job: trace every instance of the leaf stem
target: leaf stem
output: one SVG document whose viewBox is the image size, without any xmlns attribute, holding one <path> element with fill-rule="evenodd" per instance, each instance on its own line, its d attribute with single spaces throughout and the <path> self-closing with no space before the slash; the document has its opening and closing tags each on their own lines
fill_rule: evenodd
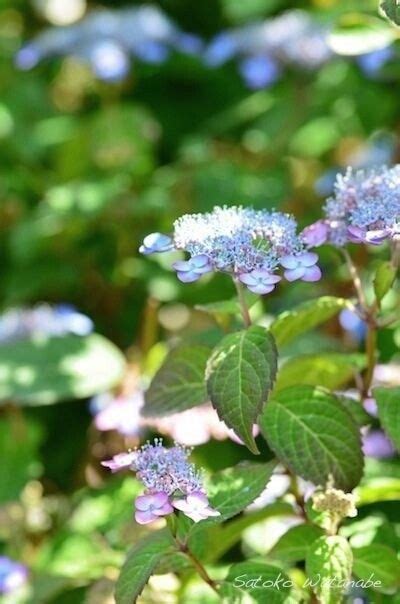
<svg viewBox="0 0 400 604">
<path fill-rule="evenodd" d="M 247 306 L 244 294 L 244 288 L 241 282 L 237 278 L 233 278 L 237 293 L 242 316 L 244 324 L 247 329 L 251 324 L 251 320 L 248 307 Z"/>
<path fill-rule="evenodd" d="M 363 397 L 367 397 L 372 383 L 373 375 L 376 363 L 376 351 L 377 335 L 376 326 L 373 321 L 369 321 L 367 325 L 366 346 L 367 363 L 367 367 L 366 371 L 364 375 L 363 386 L 363 392 L 362 390 Z"/>
</svg>

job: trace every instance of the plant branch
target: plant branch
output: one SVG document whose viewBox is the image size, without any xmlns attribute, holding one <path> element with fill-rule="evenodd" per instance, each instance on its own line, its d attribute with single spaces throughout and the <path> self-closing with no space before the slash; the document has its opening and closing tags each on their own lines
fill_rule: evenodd
<svg viewBox="0 0 400 604">
<path fill-rule="evenodd" d="M 344 257 L 349 271 L 354 285 L 361 308 L 365 311 L 367 311 L 368 307 L 367 301 L 365 295 L 362 285 L 361 279 L 358 270 L 353 261 L 348 251 L 343 247 L 342 252 Z"/>
<path fill-rule="evenodd" d="M 242 284 L 237 278 L 233 278 L 237 293 L 242 316 L 245 327 L 249 327 L 251 324 L 251 320 L 248 307 L 247 306 L 244 294 L 244 289 Z"/>
<path fill-rule="evenodd" d="M 215 592 L 219 594 L 217 584 L 208 574 L 206 570 L 202 564 L 197 558 L 190 550 L 187 545 L 177 540 L 176 541 L 180 551 L 186 555 L 189 559 L 199 575 Z"/>
</svg>

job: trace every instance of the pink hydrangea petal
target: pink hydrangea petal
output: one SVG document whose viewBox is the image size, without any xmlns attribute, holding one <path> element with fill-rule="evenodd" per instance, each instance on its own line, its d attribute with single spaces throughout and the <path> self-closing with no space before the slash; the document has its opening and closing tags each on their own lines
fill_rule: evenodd
<svg viewBox="0 0 400 604">
<path fill-rule="evenodd" d="M 108 468 L 113 472 L 115 472 L 128 467 L 132 465 L 136 457 L 136 452 L 131 452 L 127 453 L 122 453 L 114 456 L 112 459 L 103 461 L 102 460 L 101 465 Z"/>
<path fill-rule="evenodd" d="M 158 517 L 154 515 L 152 511 L 136 511 L 135 514 L 135 521 L 142 525 L 150 523 L 157 519 Z"/>
<path fill-rule="evenodd" d="M 286 279 L 286 280 L 291 282 L 302 278 L 306 272 L 306 268 L 302 266 L 301 266 L 294 269 L 284 271 L 284 275 Z"/>
<path fill-rule="evenodd" d="M 321 269 L 317 266 L 314 266 L 307 268 L 303 277 L 302 280 L 306 282 L 315 282 L 320 280 L 322 276 Z"/>
<path fill-rule="evenodd" d="M 197 523 L 205 519 L 206 519 L 207 516 L 202 513 L 204 512 L 192 511 L 186 511 L 188 512 L 184 512 L 186 516 L 190 518 L 196 523 Z"/>
<path fill-rule="evenodd" d="M 172 501 L 172 503 L 173 507 L 185 513 L 191 510 L 192 509 L 186 499 L 176 499 Z"/>
<path fill-rule="evenodd" d="M 168 495 L 162 491 L 158 493 L 154 493 L 142 495 L 137 497 L 135 501 L 135 505 L 137 509 L 141 511 L 145 511 L 152 507 L 156 508 L 160 508 L 168 502 Z"/>
<path fill-rule="evenodd" d="M 209 504 L 209 502 L 207 496 L 203 493 L 199 491 L 198 492 L 194 492 L 188 495 L 186 499 L 189 505 L 190 505 L 197 508 L 206 508 Z"/>
<path fill-rule="evenodd" d="M 153 509 L 153 513 L 157 516 L 164 516 L 170 514 L 174 512 L 174 507 L 168 502 L 163 505 L 163 506 L 159 508 Z"/>
<path fill-rule="evenodd" d="M 208 518 L 209 517 L 216 517 L 221 515 L 219 511 L 214 509 L 213 508 L 208 506 L 206 509 L 201 511 L 202 515 L 206 514 Z"/>
<path fill-rule="evenodd" d="M 294 269 L 298 267 L 299 262 L 297 257 L 293 255 L 287 255 L 285 256 L 284 256 L 280 259 L 280 263 L 284 268 L 289 269 Z"/>
<path fill-rule="evenodd" d="M 354 243 L 360 243 L 365 241 L 366 232 L 365 229 L 360 229 L 362 228 L 355 226 L 351 225 L 347 227 L 347 232 L 349 240 Z"/>
<path fill-rule="evenodd" d="M 304 242 L 308 245 L 313 247 L 317 247 L 321 245 L 327 241 L 329 228 L 327 224 L 323 221 L 319 220 L 304 229 L 301 234 Z"/>
</svg>

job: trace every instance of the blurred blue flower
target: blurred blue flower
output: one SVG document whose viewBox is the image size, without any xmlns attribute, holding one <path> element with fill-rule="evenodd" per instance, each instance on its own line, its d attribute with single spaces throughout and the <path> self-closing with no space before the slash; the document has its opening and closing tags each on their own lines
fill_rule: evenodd
<svg viewBox="0 0 400 604">
<path fill-rule="evenodd" d="M 7 594 L 17 589 L 26 583 L 28 573 L 27 569 L 23 564 L 16 562 L 5 556 L 0 556 L 0 594 Z"/>
<path fill-rule="evenodd" d="M 199 37 L 182 32 L 158 7 L 146 5 L 129 9 L 93 11 L 78 23 L 69 26 L 49 28 L 40 34 L 32 41 L 20 49 L 16 56 L 15 63 L 21 69 L 31 69 L 44 59 L 55 56 L 72 56 L 88 64 L 99 79 L 110 82 L 116 82 L 125 78 L 129 71 L 131 57 L 136 58 L 146 63 L 157 64 L 165 61 L 173 49 L 190 54 L 199 54 L 202 50 L 202 43 Z"/>
<path fill-rule="evenodd" d="M 280 77 L 280 69 L 278 65 L 274 60 L 267 56 L 259 56 L 255 56 L 246 58 L 239 64 L 239 70 L 244 80 L 249 88 L 254 89 L 264 88 L 273 84 Z"/>
<path fill-rule="evenodd" d="M 393 57 L 394 53 L 393 49 L 390 45 L 385 47 L 366 54 L 357 57 L 357 62 L 361 69 L 366 75 L 370 77 L 374 77 L 379 74 L 379 73 L 386 63 Z"/>
<path fill-rule="evenodd" d="M 82 336 L 87 335 L 93 331 L 93 323 L 90 318 L 76 310 L 72 305 L 62 304 L 53 307 L 46 304 L 41 304 L 33 308 L 16 308 L 8 310 L 0 316 L 0 344 L 4 344 L 35 336 L 60 336 L 68 334 L 72 334 Z"/>
<path fill-rule="evenodd" d="M 352 338 L 358 342 L 360 342 L 364 339 L 366 332 L 366 325 L 364 321 L 353 311 L 349 309 L 343 309 L 339 315 L 339 322 L 343 329 L 349 333 L 352 337 Z"/>
</svg>

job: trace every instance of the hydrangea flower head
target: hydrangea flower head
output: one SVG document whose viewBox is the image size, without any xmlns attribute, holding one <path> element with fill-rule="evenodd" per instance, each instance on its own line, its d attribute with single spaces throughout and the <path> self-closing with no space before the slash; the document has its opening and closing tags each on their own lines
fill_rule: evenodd
<svg viewBox="0 0 400 604">
<path fill-rule="evenodd" d="M 225 207 L 215 206 L 212 212 L 201 214 L 187 214 L 175 221 L 172 237 L 155 233 L 146 237 L 140 251 L 145 254 L 172 249 L 181 250 L 189 254 L 189 260 L 178 261 L 173 264 L 179 279 L 184 282 L 192 282 L 197 280 L 204 274 L 212 271 L 228 273 L 245 284 L 253 292 L 263 294 L 271 292 L 281 278 L 273 273 L 279 268 L 281 258 L 290 256 L 301 261 L 308 259 L 307 252 L 309 246 L 305 238 L 297 234 L 297 224 L 293 216 L 276 211 L 256 210 L 239 206 Z M 317 268 L 312 271 L 316 280 Z M 303 276 L 310 273 L 303 270 Z"/>
<path fill-rule="evenodd" d="M 134 472 L 146 489 L 144 495 L 137 498 L 135 503 L 136 509 L 135 516 L 137 521 L 143 525 L 173 512 L 175 507 L 197 522 L 209 516 L 218 516 L 219 512 L 210 507 L 203 488 L 202 475 L 188 459 L 191 450 L 177 444 L 170 448 L 165 447 L 161 439 L 155 439 L 154 444 L 148 443 L 131 453 L 117 455 L 112 459 L 101 463 L 113 471 L 128 467 Z"/>
<path fill-rule="evenodd" d="M 400 164 L 390 168 L 384 166 L 378 169 L 352 171 L 349 167 L 344 175 L 338 175 L 335 184 L 334 195 L 326 201 L 325 208 L 326 223 L 329 230 L 328 238 L 333 245 L 344 246 L 348 241 L 378 245 L 388 238 L 395 238 L 399 228 L 400 214 Z"/>
</svg>

